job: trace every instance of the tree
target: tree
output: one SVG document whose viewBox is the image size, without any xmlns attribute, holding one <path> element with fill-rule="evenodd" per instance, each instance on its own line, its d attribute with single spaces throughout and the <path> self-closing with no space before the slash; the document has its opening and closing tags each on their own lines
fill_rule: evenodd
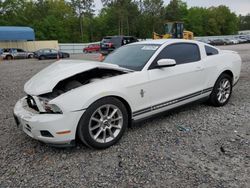
<svg viewBox="0 0 250 188">
<path fill-rule="evenodd" d="M 184 2 L 180 0 L 171 0 L 169 4 L 166 6 L 165 11 L 166 12 L 165 15 L 165 19 L 167 19 L 169 21 L 184 21 L 184 19 L 188 13 L 187 4 Z"/>
<path fill-rule="evenodd" d="M 250 13 L 245 16 L 240 15 L 239 18 L 239 24 L 240 30 L 250 30 Z"/>
<path fill-rule="evenodd" d="M 117 21 L 117 23 L 115 24 L 117 27 L 117 34 L 122 35 L 126 33 L 128 36 L 130 33 L 130 26 L 132 25 L 131 22 L 136 22 L 133 20 L 135 20 L 139 13 L 137 4 L 134 1 L 130 0 L 102 0 L 102 2 L 106 10 L 108 9 L 112 10 L 112 12 L 115 17 Z"/>
<path fill-rule="evenodd" d="M 79 20 L 80 30 L 82 40 L 83 42 L 83 18 L 84 16 L 89 17 L 93 16 L 93 12 L 94 12 L 93 6 L 94 0 L 71 0 L 71 4 L 78 16 Z"/>
<path fill-rule="evenodd" d="M 206 35 L 206 30 L 208 29 L 207 24 L 207 9 L 198 7 L 193 7 L 188 10 L 188 13 L 185 19 L 186 20 L 185 24 L 185 28 L 188 30 L 193 31 L 195 36 L 201 36 Z"/>
<path fill-rule="evenodd" d="M 164 12 L 163 1 L 161 0 L 145 0 L 143 1 L 142 10 L 142 16 L 145 23 L 142 25 L 145 25 L 146 29 L 146 33 L 144 33 L 147 37 L 151 37 L 153 31 L 159 32 L 163 32 L 162 30 L 164 22 Z"/>
</svg>

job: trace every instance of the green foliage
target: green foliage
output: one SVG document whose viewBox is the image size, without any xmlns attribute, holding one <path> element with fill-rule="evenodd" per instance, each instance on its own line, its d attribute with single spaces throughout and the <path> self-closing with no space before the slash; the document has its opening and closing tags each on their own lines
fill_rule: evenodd
<svg viewBox="0 0 250 188">
<path fill-rule="evenodd" d="M 139 38 L 151 38 L 153 31 L 160 33 L 164 31 L 163 26 L 166 21 L 184 21 L 186 29 L 194 32 L 195 36 L 210 35 L 224 35 L 237 33 L 238 29 L 250 29 L 250 15 L 237 17 L 228 7 L 224 6 L 206 8 L 194 7 L 188 9 L 186 3 L 181 0 L 171 0 L 169 4 L 164 7 L 163 0 L 102 0 L 104 6 L 98 15 L 94 15 L 94 0 L 4 0 L 0 0 L 0 26 L 31 26 L 35 31 L 37 40 L 59 40 L 59 42 L 84 42 L 99 41 L 103 36 L 124 34 L 125 35 L 133 35 Z"/>
<path fill-rule="evenodd" d="M 240 30 L 250 30 L 250 12 L 248 15 L 244 16 L 240 15 L 239 18 L 239 24 Z"/>
<path fill-rule="evenodd" d="M 184 19 L 186 16 L 188 12 L 187 5 L 186 3 L 180 0 L 173 0 L 166 6 L 165 11 L 166 11 L 165 15 L 165 18 L 169 21 L 184 21 Z"/>
<path fill-rule="evenodd" d="M 211 7 L 208 9 L 203 8 L 195 7 L 189 9 L 188 12 L 186 19 L 187 20 L 186 24 L 186 28 L 189 30 L 193 31 L 196 36 L 220 35 L 223 35 L 236 34 L 238 30 L 238 20 L 237 16 L 233 13 L 232 13 L 228 7 L 224 6 L 221 6 L 217 7 Z"/>
</svg>

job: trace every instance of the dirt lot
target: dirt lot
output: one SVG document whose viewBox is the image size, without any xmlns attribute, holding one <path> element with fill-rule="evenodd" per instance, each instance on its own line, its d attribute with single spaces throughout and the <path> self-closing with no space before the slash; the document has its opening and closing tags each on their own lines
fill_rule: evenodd
<svg viewBox="0 0 250 188">
<path fill-rule="evenodd" d="M 0 63 L 0 166 L 0 187 L 56 187 L 174 187 L 250 187 L 250 57 L 250 44 L 222 47 L 234 50 L 239 52 L 243 60 L 242 74 L 239 83 L 235 86 L 231 100 L 225 107 L 216 108 L 201 104 L 193 104 L 135 125 L 129 129 L 120 142 L 111 148 L 99 151 L 89 149 L 80 144 L 73 148 L 63 149 L 53 148 L 30 138 L 16 128 L 12 115 L 13 106 L 18 99 L 24 96 L 23 85 L 30 77 L 43 68 L 51 64 L 51 60 L 42 61 L 28 60 L 5 61 Z M 86 58 L 86 55 L 76 55 L 71 58 Z M 189 131 L 180 131 L 179 126 L 189 128 Z M 97 55 L 87 55 L 87 58 L 97 58 Z"/>
</svg>

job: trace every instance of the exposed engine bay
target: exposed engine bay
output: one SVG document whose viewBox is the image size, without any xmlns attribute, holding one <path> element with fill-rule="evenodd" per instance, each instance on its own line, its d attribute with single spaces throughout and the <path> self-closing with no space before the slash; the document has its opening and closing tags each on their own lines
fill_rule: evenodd
<svg viewBox="0 0 250 188">
<path fill-rule="evenodd" d="M 88 71 L 78 74 L 75 75 L 59 82 L 54 88 L 52 92 L 40 95 L 40 97 L 46 98 L 48 99 L 52 99 L 64 93 L 76 88 L 80 87 L 84 85 L 108 78 L 120 75 L 127 73 L 128 72 L 118 70 L 110 69 L 99 68 L 95 68 Z"/>
</svg>

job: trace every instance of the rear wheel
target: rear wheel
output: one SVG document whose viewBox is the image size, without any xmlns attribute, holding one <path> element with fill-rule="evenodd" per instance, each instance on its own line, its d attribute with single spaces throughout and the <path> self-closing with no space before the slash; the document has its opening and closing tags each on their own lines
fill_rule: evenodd
<svg viewBox="0 0 250 188">
<path fill-rule="evenodd" d="M 212 92 L 210 95 L 210 100 L 209 98 L 210 103 L 214 106 L 223 106 L 228 103 L 229 100 L 231 96 L 232 90 L 232 77 L 227 74 L 222 74 L 217 80 L 214 87 Z"/>
<path fill-rule="evenodd" d="M 13 58 L 11 55 L 7 55 L 6 58 L 8 60 L 12 60 Z"/>
<path fill-rule="evenodd" d="M 90 147 L 98 149 L 103 149 L 111 146 L 118 142 L 124 133 L 128 124 L 128 115 L 125 107 L 122 102 L 115 98 L 111 97 L 107 97 L 99 100 L 92 104 L 86 111 L 83 115 L 79 123 L 77 132 L 79 137 L 83 143 Z"/>
</svg>

